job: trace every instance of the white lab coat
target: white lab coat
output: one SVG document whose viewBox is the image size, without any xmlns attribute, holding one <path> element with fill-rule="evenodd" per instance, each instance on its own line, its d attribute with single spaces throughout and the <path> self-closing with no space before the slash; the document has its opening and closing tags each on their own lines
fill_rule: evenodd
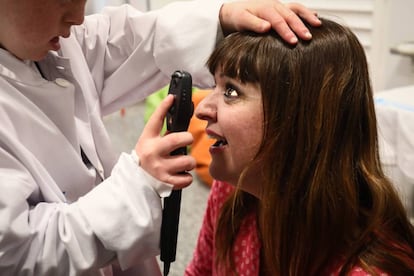
<svg viewBox="0 0 414 276">
<path fill-rule="evenodd" d="M 59 53 L 51 52 L 39 63 L 44 79 L 33 63 L 20 61 L 0 47 L 0 275 L 89 275 L 112 274 L 112 269 L 99 270 L 117 257 L 122 269 L 131 268 L 130 275 L 159 275 L 159 270 L 154 258 L 159 252 L 159 237 L 161 218 L 161 197 L 169 194 L 170 188 L 154 179 L 141 169 L 133 155 L 124 153 L 117 159 L 102 121 L 102 116 L 134 103 L 167 84 L 174 69 L 183 69 L 192 73 L 194 84 L 211 85 L 212 79 L 204 65 L 216 42 L 218 32 L 218 13 L 221 3 L 211 0 L 202 2 L 187 2 L 171 4 L 158 11 L 143 14 L 128 6 L 107 9 L 103 14 L 87 17 L 83 25 L 74 27 L 70 38 L 62 39 Z M 81 146 L 94 167 L 87 169 L 80 156 Z"/>
</svg>

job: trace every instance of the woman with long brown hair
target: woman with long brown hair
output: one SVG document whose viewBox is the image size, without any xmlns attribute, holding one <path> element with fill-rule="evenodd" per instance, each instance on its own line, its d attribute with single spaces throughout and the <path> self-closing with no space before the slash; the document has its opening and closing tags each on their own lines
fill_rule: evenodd
<svg viewBox="0 0 414 276">
<path fill-rule="evenodd" d="M 309 27 L 313 36 L 312 41 L 300 41 L 295 47 L 285 43 L 273 32 L 265 34 L 237 33 L 226 38 L 215 50 L 208 61 L 208 66 L 215 78 L 216 87 L 199 105 L 196 111 L 198 117 L 207 121 L 206 133 L 217 140 L 210 148 L 212 159 L 209 172 L 215 178 L 194 257 L 186 271 L 186 275 L 278 275 L 283 276 L 318 275 L 414 275 L 414 231 L 403 206 L 392 184 L 384 174 L 380 163 L 375 110 L 367 63 L 363 48 L 354 34 L 347 28 L 324 18 L 321 28 Z"/>
</svg>

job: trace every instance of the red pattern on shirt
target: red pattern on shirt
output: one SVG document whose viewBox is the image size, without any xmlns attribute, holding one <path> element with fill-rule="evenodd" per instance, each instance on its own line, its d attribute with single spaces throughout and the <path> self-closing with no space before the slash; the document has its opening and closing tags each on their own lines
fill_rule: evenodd
<svg viewBox="0 0 414 276">
<path fill-rule="evenodd" d="M 220 209 L 227 198 L 234 189 L 234 187 L 224 182 L 214 181 L 209 196 L 207 206 L 202 225 L 199 235 L 197 245 L 192 260 L 187 267 L 185 272 L 185 276 L 226 276 L 226 272 L 221 272 L 217 270 L 214 264 L 215 254 L 215 238 L 214 234 L 216 229 L 216 223 L 219 216 Z M 233 255 L 234 261 L 238 275 L 245 276 L 259 275 L 260 271 L 260 241 L 258 237 L 256 215 L 252 212 L 247 215 L 241 225 L 240 230 L 236 238 L 233 248 Z M 359 267 L 355 267 L 348 275 L 353 276 L 369 276 L 371 275 Z M 329 271 L 326 275 L 333 276 L 338 276 L 339 272 L 340 266 L 335 266 L 335 268 Z M 381 276 L 388 276 L 384 272 Z"/>
</svg>

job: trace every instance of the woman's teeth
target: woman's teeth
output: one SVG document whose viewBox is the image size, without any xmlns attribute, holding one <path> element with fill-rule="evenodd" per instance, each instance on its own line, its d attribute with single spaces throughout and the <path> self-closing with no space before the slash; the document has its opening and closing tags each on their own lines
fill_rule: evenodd
<svg viewBox="0 0 414 276">
<path fill-rule="evenodd" d="M 225 140 L 217 140 L 213 145 L 213 147 L 218 147 L 222 146 L 227 145 L 227 141 Z"/>
<path fill-rule="evenodd" d="M 228 144 L 226 139 L 224 139 L 224 138 L 217 135 L 209 135 L 209 138 L 214 139 L 217 141 L 211 146 L 215 147 L 219 147 L 224 146 Z"/>
</svg>

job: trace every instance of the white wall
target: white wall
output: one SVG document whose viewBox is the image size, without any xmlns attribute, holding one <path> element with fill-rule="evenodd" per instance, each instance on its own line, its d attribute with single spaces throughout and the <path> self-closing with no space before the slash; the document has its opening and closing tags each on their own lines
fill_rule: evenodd
<svg viewBox="0 0 414 276">
<path fill-rule="evenodd" d="M 378 63 L 378 71 L 376 75 L 379 79 L 377 81 L 380 88 L 385 89 L 414 84 L 414 61 L 407 56 L 403 56 L 390 53 L 390 49 L 400 43 L 410 41 L 414 41 L 414 19 L 413 15 L 414 7 L 414 0 L 375 0 L 376 13 L 375 22 L 375 39 L 378 44 L 378 52 L 376 58 L 380 60 Z"/>
<path fill-rule="evenodd" d="M 395 87 L 410 85 L 414 84 L 414 65 L 409 57 L 396 55 L 390 53 L 390 48 L 402 42 L 409 41 L 414 41 L 414 17 L 411 15 L 414 10 L 414 0 L 303 0 L 296 0 L 318 11 L 321 16 L 332 15 L 342 19 L 356 34 L 365 48 L 370 68 L 373 85 L 375 91 L 379 91 Z"/>
</svg>

